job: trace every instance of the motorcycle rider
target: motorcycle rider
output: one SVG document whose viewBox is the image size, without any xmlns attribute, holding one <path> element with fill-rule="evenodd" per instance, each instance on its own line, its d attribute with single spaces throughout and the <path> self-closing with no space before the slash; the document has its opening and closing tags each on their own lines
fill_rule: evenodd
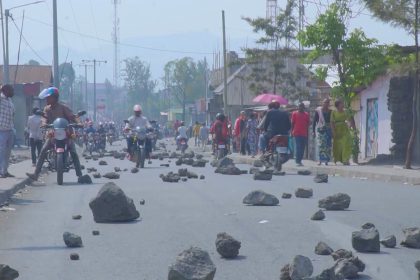
<svg viewBox="0 0 420 280">
<path fill-rule="evenodd" d="M 280 109 L 280 103 L 276 101 L 272 101 L 270 105 L 271 105 L 272 109 L 267 112 L 263 128 L 265 132 L 264 136 L 266 143 L 269 143 L 272 138 L 277 135 L 288 135 L 291 128 L 291 123 L 289 115 L 286 111 Z"/>
<path fill-rule="evenodd" d="M 43 116 L 44 120 L 44 124 L 50 124 L 54 122 L 57 118 L 62 118 L 66 119 L 70 123 L 80 123 L 76 115 L 74 115 L 71 109 L 65 105 L 59 102 L 59 93 L 58 89 L 54 87 L 51 87 L 45 90 L 45 96 L 40 94 L 39 98 L 42 99 L 46 98 L 47 105 L 44 107 Z M 38 180 L 41 169 L 46 158 L 48 150 L 51 148 L 52 142 L 52 138 L 47 138 L 41 150 L 36 166 L 34 173 L 25 173 L 28 177 L 35 181 Z M 69 151 L 73 161 L 75 172 L 78 177 L 82 176 L 81 166 L 74 141 L 69 141 Z"/>
<path fill-rule="evenodd" d="M 213 148 L 217 150 L 217 146 L 218 144 L 222 144 L 226 145 L 228 151 L 230 148 L 228 144 L 229 140 L 229 131 L 228 126 L 225 115 L 222 113 L 218 113 L 216 116 L 216 121 L 213 125 L 214 137 L 214 144 Z"/>
<path fill-rule="evenodd" d="M 180 125 L 177 130 L 177 134 L 178 136 L 176 137 L 177 149 L 178 150 L 180 150 L 180 140 L 183 139 L 188 143 L 188 129 L 185 125 L 184 121 L 182 121 L 181 120 Z"/>
<path fill-rule="evenodd" d="M 145 130 L 152 128 L 152 127 L 147 118 L 143 116 L 142 115 L 142 108 L 139 104 L 135 104 L 133 108 L 134 114 L 130 117 L 128 119 L 125 126 L 124 131 L 127 132 L 131 129 L 132 130 L 136 129 L 137 127 L 147 129 Z M 130 158 L 133 156 L 134 149 L 133 148 L 134 145 L 132 136 L 128 136 L 127 139 L 127 148 Z M 152 146 L 149 138 L 146 138 L 145 144 L 146 158 L 150 159 L 151 148 Z"/>
<path fill-rule="evenodd" d="M 99 138 L 99 147 L 104 150 L 105 150 L 106 146 L 106 137 L 107 131 L 103 123 L 101 121 L 97 130 L 97 131 Z"/>
</svg>

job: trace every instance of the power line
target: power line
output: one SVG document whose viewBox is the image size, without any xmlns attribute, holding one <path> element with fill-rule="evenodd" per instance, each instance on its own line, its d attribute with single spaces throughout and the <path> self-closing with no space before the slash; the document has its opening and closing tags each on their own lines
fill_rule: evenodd
<svg viewBox="0 0 420 280">
<path fill-rule="evenodd" d="M 93 9 L 92 1 L 90 0 L 89 0 L 90 8 L 90 12 L 92 17 L 94 30 L 95 32 L 96 37 L 98 37 L 99 38 L 97 30 L 96 20 L 95 19 L 95 15 Z M 97 40 L 98 47 L 101 53 L 101 56 L 103 56 L 103 51 L 100 44 L 99 45 L 99 40 Z"/>
<path fill-rule="evenodd" d="M 74 21 L 78 32 L 80 32 L 80 28 L 77 20 L 76 17 L 72 2 L 72 0 L 69 0 L 69 2 L 71 9 Z M 87 46 L 85 41 L 83 37 L 81 37 L 82 43 L 85 49 L 87 49 Z"/>
<path fill-rule="evenodd" d="M 21 35 L 23 40 L 27 46 L 28 46 L 38 59 L 40 59 L 44 64 L 48 65 L 49 63 L 40 56 L 33 48 L 29 43 L 27 39 L 25 37 L 16 23 L 14 19 L 15 18 L 11 18 L 14 25 L 17 30 Z"/>
<path fill-rule="evenodd" d="M 126 43 L 123 43 L 119 42 L 119 45 L 122 46 L 130 47 L 148 50 L 155 51 L 171 53 L 193 54 L 202 55 L 211 55 L 214 53 L 210 52 L 191 51 L 187 51 L 170 49 L 155 48 Z M 88 38 L 97 40 L 111 44 L 115 43 L 111 40 L 102 38 L 92 35 L 71 30 L 58 26 L 58 29 L 65 32 L 81 36 Z M 47 26 L 51 27 L 52 25 L 46 22 L 28 17 L 26 17 L 27 19 Z"/>
</svg>

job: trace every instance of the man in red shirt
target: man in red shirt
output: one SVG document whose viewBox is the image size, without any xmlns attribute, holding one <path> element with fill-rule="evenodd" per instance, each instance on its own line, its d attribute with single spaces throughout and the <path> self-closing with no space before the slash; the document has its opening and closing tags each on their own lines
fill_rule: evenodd
<svg viewBox="0 0 420 280">
<path fill-rule="evenodd" d="M 292 135 L 295 140 L 295 159 L 297 166 L 303 166 L 302 161 L 308 136 L 308 130 L 310 123 L 310 119 L 309 115 L 305 110 L 305 105 L 301 102 L 298 107 L 298 110 L 293 112 L 291 117 L 292 131 Z"/>
</svg>

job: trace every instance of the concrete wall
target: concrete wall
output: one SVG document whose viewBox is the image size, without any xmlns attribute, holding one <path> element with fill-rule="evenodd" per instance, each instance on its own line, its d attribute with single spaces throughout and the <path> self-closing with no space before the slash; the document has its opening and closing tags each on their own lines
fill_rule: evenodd
<svg viewBox="0 0 420 280">
<path fill-rule="evenodd" d="M 393 145 L 392 141 L 391 118 L 391 113 L 388 109 L 387 101 L 389 88 L 390 76 L 383 76 L 375 81 L 371 86 L 359 93 L 360 99 L 360 110 L 356 116 L 356 122 L 358 122 L 358 127 L 360 131 L 360 136 L 361 144 L 360 149 L 362 158 L 366 158 L 367 120 L 367 100 L 373 98 L 378 98 L 378 129 L 377 150 L 377 154 L 390 154 L 390 149 Z"/>
</svg>

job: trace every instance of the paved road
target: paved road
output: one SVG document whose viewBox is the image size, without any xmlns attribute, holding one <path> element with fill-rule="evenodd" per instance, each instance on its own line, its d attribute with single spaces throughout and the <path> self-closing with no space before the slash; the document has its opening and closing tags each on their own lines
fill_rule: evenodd
<svg viewBox="0 0 420 280">
<path fill-rule="evenodd" d="M 409 226 L 420 226 L 418 207 L 420 199 L 420 187 L 335 177 L 330 179 L 330 183 L 318 185 L 312 182 L 312 176 L 307 177 L 290 174 L 284 177 L 275 177 L 272 182 L 253 181 L 250 174 L 232 177 L 213 173 L 213 168 L 190 168 L 198 173 L 206 176 L 206 180 L 191 180 L 174 184 L 160 182 L 159 173 L 178 170 L 172 161 L 170 168 L 160 167 L 161 161 L 156 161 L 137 174 L 123 172 L 121 178 L 115 181 L 128 195 L 134 199 L 142 217 L 141 221 L 125 224 L 96 224 L 93 220 L 88 204 L 107 179 L 99 179 L 92 185 L 77 185 L 74 173 L 66 174 L 64 186 L 56 186 L 54 174 L 44 177 L 45 184 L 39 184 L 28 188 L 28 192 L 14 199 L 12 206 L 17 211 L 0 212 L 0 263 L 6 263 L 20 271 L 21 279 L 41 280 L 49 279 L 74 280 L 110 279 L 139 280 L 167 279 L 168 266 L 173 262 L 177 254 L 190 246 L 198 246 L 208 251 L 217 267 L 216 279 L 223 280 L 243 279 L 258 280 L 278 279 L 280 268 L 298 254 L 309 256 L 313 261 L 316 273 L 333 264 L 331 257 L 314 255 L 314 247 L 318 241 L 325 241 L 334 249 L 344 248 L 351 249 L 350 237 L 352 232 L 368 221 L 376 225 L 382 236 L 395 233 L 401 241 L 401 228 Z M 415 279 L 416 273 L 413 263 L 420 258 L 420 250 L 398 248 L 394 249 L 382 249 L 381 254 L 357 254 L 368 266 L 362 279 Z M 315 198 L 282 200 L 279 207 L 250 207 L 242 205 L 242 198 L 251 190 L 260 189 L 281 196 L 282 192 L 293 192 L 297 186 L 313 187 Z M 313 222 L 308 219 L 317 209 L 317 199 L 338 192 L 348 192 L 353 198 L 349 212 L 327 212 L 327 219 L 322 222 Z M 226 231 L 241 241 L 243 246 L 238 259 L 229 261 L 220 258 L 215 250 L 214 242 L 217 232 Z M 64 230 L 82 235 L 84 248 L 66 249 L 61 237 Z M 109 165 L 101 167 L 94 160 L 83 164 L 87 167 L 97 167 L 100 172 L 112 171 L 113 167 L 131 168 L 133 163 L 107 158 Z M 78 261 L 69 261 L 69 254 L 76 251 L 82 258 Z M 91 231 L 96 229 L 101 231 L 101 236 L 92 236 Z M 72 220 L 73 214 L 82 214 L 82 220 Z M 140 198 L 147 200 L 144 206 L 139 205 Z M 258 223 L 265 219 L 268 223 Z"/>
</svg>

